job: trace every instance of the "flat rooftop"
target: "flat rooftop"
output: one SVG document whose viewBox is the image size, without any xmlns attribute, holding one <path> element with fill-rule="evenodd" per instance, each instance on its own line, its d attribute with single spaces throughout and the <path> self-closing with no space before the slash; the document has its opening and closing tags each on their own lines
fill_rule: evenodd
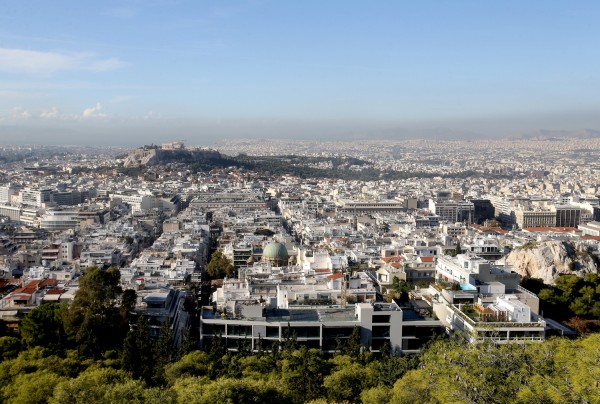
<svg viewBox="0 0 600 404">
<path fill-rule="evenodd" d="M 262 321 L 277 322 L 318 322 L 357 321 L 354 305 L 345 308 L 339 307 L 323 307 L 308 308 L 304 307 L 300 308 L 278 309 L 265 309 Z M 207 319 L 221 319 L 221 314 L 218 312 L 213 313 L 212 307 L 204 307 L 202 311 L 202 318 Z"/>
</svg>

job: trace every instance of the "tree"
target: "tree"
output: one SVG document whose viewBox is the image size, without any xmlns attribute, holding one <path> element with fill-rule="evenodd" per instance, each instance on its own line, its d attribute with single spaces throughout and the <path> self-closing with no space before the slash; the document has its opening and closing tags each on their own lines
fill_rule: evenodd
<svg viewBox="0 0 600 404">
<path fill-rule="evenodd" d="M 460 241 L 457 241 L 456 248 L 455 246 L 454 256 L 455 256 L 462 253 L 462 249 Z"/>
<path fill-rule="evenodd" d="M 289 397 L 273 384 L 262 380 L 253 380 L 249 378 L 236 379 L 224 378 L 212 382 L 203 389 L 200 397 L 196 397 L 194 401 L 204 403 L 237 403 L 276 404 L 285 402 L 289 402 Z"/>
<path fill-rule="evenodd" d="M 339 367 L 330 374 L 324 378 L 324 386 L 327 390 L 327 396 L 330 402 L 341 403 L 356 403 L 360 402 L 360 394 L 364 389 L 372 387 L 373 376 L 369 370 L 357 363 L 347 363 Z"/>
<path fill-rule="evenodd" d="M 398 298 L 400 302 L 405 303 L 409 301 L 409 293 L 411 289 L 411 285 L 404 280 L 400 280 L 398 277 L 394 277 L 392 283 L 392 288 L 394 292 L 396 297 Z"/>
<path fill-rule="evenodd" d="M 133 392 L 138 392 L 135 396 L 141 394 L 139 387 L 143 386 L 143 382 L 137 382 L 132 380 L 127 372 L 110 368 L 102 368 L 92 367 L 81 373 L 78 377 L 60 383 L 55 387 L 53 395 L 48 402 L 57 404 L 68 403 L 99 403 L 116 402 L 109 399 L 115 395 L 111 394 L 113 389 L 119 389 L 120 386 L 126 384 L 128 389 Z M 123 397 L 119 402 L 144 402 L 138 398 L 136 401 L 130 394 L 129 397 Z"/>
<path fill-rule="evenodd" d="M 132 289 L 128 289 L 123 292 L 121 300 L 121 308 L 125 313 L 129 313 L 133 311 L 135 308 L 137 300 L 137 293 Z"/>
<path fill-rule="evenodd" d="M 579 277 L 575 275 L 562 275 L 555 279 L 556 289 L 562 292 L 561 300 L 565 303 L 568 303 L 573 300 L 576 296 L 576 291 L 580 290 L 583 285 L 583 280 Z"/>
<path fill-rule="evenodd" d="M 167 318 L 160 327 L 158 340 L 155 345 L 155 353 L 156 363 L 154 375 L 154 382 L 157 384 L 164 384 L 164 368 L 173 361 L 175 356 L 174 352 L 173 333 L 170 326 L 170 322 Z"/>
<path fill-rule="evenodd" d="M 323 358 L 323 353 L 317 349 L 310 349 L 304 346 L 299 349 L 288 353 L 284 351 L 285 356 L 282 363 L 281 379 L 289 393 L 295 402 L 303 402 L 318 398 L 321 394 L 323 381 L 328 369 L 327 363 Z"/>
<path fill-rule="evenodd" d="M 350 336 L 347 340 L 343 340 L 339 339 L 337 341 L 338 345 L 336 350 L 343 355 L 347 355 L 355 359 L 359 359 L 363 347 L 361 344 L 361 336 L 360 327 L 354 327 Z"/>
<path fill-rule="evenodd" d="M 27 347 L 42 346 L 54 352 L 63 350 L 66 346 L 66 334 L 63 324 L 63 318 L 68 306 L 64 304 L 54 304 L 44 304 L 36 308 L 24 317 L 20 326 L 22 340 Z"/>
<path fill-rule="evenodd" d="M 13 382 L 3 389 L 4 396 L 7 403 L 11 403 L 34 404 L 47 402 L 48 397 L 52 396 L 55 386 L 67 379 L 47 369 L 43 369 L 30 373 L 23 373 L 16 376 Z"/>
<path fill-rule="evenodd" d="M 364 390 L 363 390 L 360 396 L 361 402 L 367 404 L 386 404 L 390 402 L 391 396 L 391 388 L 383 385 Z"/>
<path fill-rule="evenodd" d="M 254 233 L 256 235 L 261 235 L 269 237 L 273 236 L 275 233 L 275 232 L 269 229 L 265 228 L 261 229 L 257 229 Z"/>
<path fill-rule="evenodd" d="M 0 337 L 0 362 L 7 359 L 15 358 L 18 354 L 21 349 L 21 342 L 18 338 L 9 336 Z"/>
<path fill-rule="evenodd" d="M 123 339 L 124 331 L 120 326 L 120 316 L 119 309 L 116 305 L 116 299 L 121 294 L 120 281 L 120 273 L 118 269 L 112 268 L 105 271 L 94 267 L 88 269 L 79 282 L 80 287 L 65 316 L 65 329 L 74 339 L 82 355 L 99 358 L 106 350 L 117 349 Z"/>
<path fill-rule="evenodd" d="M 148 324 L 146 316 L 140 315 L 134 329 L 130 330 L 124 342 L 121 357 L 122 368 L 132 374 L 134 378 L 143 380 L 147 383 L 151 383 L 154 372 L 155 359 L 152 341 L 148 328 Z"/>
<path fill-rule="evenodd" d="M 188 353 L 176 362 L 170 364 L 165 367 L 165 376 L 169 385 L 175 385 L 178 380 L 190 377 L 200 377 L 207 376 L 214 361 L 211 361 L 208 354 L 202 351 L 193 351 L 195 352 Z"/>
<path fill-rule="evenodd" d="M 407 372 L 412 369 L 416 369 L 419 364 L 419 356 L 414 354 L 399 356 L 394 351 L 389 354 L 385 354 L 377 361 L 373 362 L 369 365 L 373 368 L 376 379 L 378 385 L 384 385 L 390 387 Z M 382 353 L 386 350 L 382 348 Z"/>
<path fill-rule="evenodd" d="M 208 276 L 214 279 L 221 279 L 226 276 L 231 278 L 234 274 L 234 268 L 231 262 L 223 253 L 219 248 L 211 255 L 211 259 L 206 268 L 206 272 Z"/>
<path fill-rule="evenodd" d="M 545 288 L 546 286 L 541 278 L 536 278 L 524 277 L 521 282 L 521 286 L 530 291 L 533 293 L 538 294 L 541 290 Z"/>
<path fill-rule="evenodd" d="M 195 327 L 188 325 L 185 330 L 182 339 L 179 349 L 179 357 L 183 356 L 198 349 L 199 343 L 199 337 L 198 332 Z"/>
<path fill-rule="evenodd" d="M 209 379 L 205 377 L 185 377 L 176 379 L 171 389 L 174 391 L 177 398 L 177 403 L 200 403 L 199 399 L 209 383 Z"/>
</svg>

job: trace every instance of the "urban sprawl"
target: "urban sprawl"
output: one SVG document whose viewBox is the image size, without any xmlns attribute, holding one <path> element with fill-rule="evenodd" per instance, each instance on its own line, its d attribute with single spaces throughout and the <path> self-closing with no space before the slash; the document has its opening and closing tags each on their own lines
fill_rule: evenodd
<svg viewBox="0 0 600 404">
<path fill-rule="evenodd" d="M 527 278 L 538 278 L 551 287 L 558 275 L 597 273 L 600 237 L 600 138 L 557 137 L 482 141 L 435 141 L 431 140 L 331 142 L 267 140 L 227 141 L 212 148 L 189 148 L 180 141 L 128 150 L 69 147 L 0 146 L 0 318 L 16 333 L 24 315 L 44 303 L 73 301 L 86 268 L 119 268 L 121 288 L 136 291 L 135 313 L 147 317 L 151 335 L 158 338 L 160 327 L 167 321 L 177 346 L 190 326 L 197 328 L 198 348 L 208 347 L 213 339 L 221 338 L 229 350 L 248 349 L 254 351 L 294 336 L 298 345 L 333 352 L 358 329 L 362 346 L 376 354 L 385 346 L 400 353 L 417 353 L 431 338 L 446 335 L 473 343 L 492 340 L 497 344 L 541 341 L 552 335 L 570 335 L 576 332 L 540 309 L 540 298 L 522 282 Z M 177 158 L 183 152 L 202 163 L 214 153 L 247 158 L 262 156 L 290 156 L 288 171 L 258 171 L 236 165 L 199 170 Z M 298 165 L 324 175 L 312 177 L 292 171 Z M 544 265 L 531 262 L 534 249 L 548 260 Z M 197 314 L 184 307 L 191 298 Z M 333 169 L 345 172 L 338 179 Z"/>
</svg>

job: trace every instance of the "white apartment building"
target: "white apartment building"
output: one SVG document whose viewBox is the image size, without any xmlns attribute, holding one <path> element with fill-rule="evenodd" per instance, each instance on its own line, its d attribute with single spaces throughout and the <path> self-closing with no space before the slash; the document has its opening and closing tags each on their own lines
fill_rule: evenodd
<svg viewBox="0 0 600 404">
<path fill-rule="evenodd" d="M 460 254 L 455 257 L 439 257 L 436 267 L 437 284 L 430 286 L 429 290 L 431 294 L 435 312 L 450 333 L 463 338 L 472 343 L 491 340 L 497 343 L 506 343 L 516 341 L 539 341 L 544 340 L 547 322 L 538 314 L 539 308 L 539 300 L 536 295 L 519 286 L 520 275 L 510 272 L 510 267 L 495 265 L 483 259 L 467 254 Z"/>
<path fill-rule="evenodd" d="M 320 307 L 301 306 L 282 309 L 268 308 L 255 304 L 244 305 L 239 313 L 221 312 L 209 307 L 203 308 L 200 323 L 201 345 L 205 348 L 209 347 L 214 338 L 219 336 L 224 339 L 228 350 L 239 350 L 243 343 L 249 350 L 270 349 L 275 344 L 279 344 L 289 338 L 294 338 L 297 345 L 309 347 L 332 353 L 339 349 L 339 343 L 349 340 L 354 333 L 358 333 L 362 345 L 373 352 L 377 352 L 385 345 L 398 352 L 409 353 L 417 352 L 436 332 L 440 325 L 437 319 L 419 317 L 414 310 L 400 308 L 394 303 L 362 303 L 344 307 L 338 306 Z"/>
</svg>

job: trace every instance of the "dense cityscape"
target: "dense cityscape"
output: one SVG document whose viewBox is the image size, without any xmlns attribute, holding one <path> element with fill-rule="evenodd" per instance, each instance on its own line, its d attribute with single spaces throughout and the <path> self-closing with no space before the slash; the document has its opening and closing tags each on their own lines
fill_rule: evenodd
<svg viewBox="0 0 600 404">
<path fill-rule="evenodd" d="M 188 393 L 180 383 L 182 377 L 212 377 L 197 383 L 227 383 L 220 378 L 232 376 L 230 366 L 245 374 L 244 365 L 216 365 L 225 359 L 291 355 L 281 367 L 298 355 L 311 355 L 324 366 L 316 385 L 286 391 L 267 384 L 246 386 L 246 393 L 257 399 L 307 401 L 323 398 L 331 401 L 400 402 L 420 400 L 397 390 L 411 370 L 418 371 L 436 349 L 471 350 L 490 345 L 500 352 L 514 346 L 545 344 L 550 337 L 573 338 L 599 330 L 600 195 L 598 137 L 542 137 L 504 141 L 395 141 L 334 142 L 257 140 L 229 141 L 210 147 L 190 147 L 179 141 L 133 149 L 113 148 L 1 146 L 0 214 L 2 355 L 7 365 L 23 359 L 20 351 L 60 357 L 68 352 L 114 365 L 94 365 L 131 373 L 102 377 L 138 380 L 142 402 L 153 386 L 157 394 L 182 403 Z M 474 398 L 456 391 L 441 401 L 498 400 L 498 393 Z M 11 402 L 20 376 L 6 373 L 5 399 Z M 219 400 L 197 386 L 195 401 Z M 378 383 L 382 366 L 393 366 L 394 372 Z M 60 383 L 61 372 L 54 372 L 48 394 Z M 223 366 L 222 373 L 187 367 L 207 366 Z M 528 392 L 517 386 L 508 401 Z M 55 401 L 70 395 L 57 387 Z M 84 382 L 89 368 L 70 383 Z M 222 385 L 236 401 L 240 392 Z M 576 398 L 597 396 L 582 392 Z"/>
<path fill-rule="evenodd" d="M 137 403 L 198 404 L 385 404 L 600 403 L 600 91 L 600 3 L 596 1 L 450 1 L 98 0 L 6 1 L 0 13 L 0 404 Z"/>
</svg>

